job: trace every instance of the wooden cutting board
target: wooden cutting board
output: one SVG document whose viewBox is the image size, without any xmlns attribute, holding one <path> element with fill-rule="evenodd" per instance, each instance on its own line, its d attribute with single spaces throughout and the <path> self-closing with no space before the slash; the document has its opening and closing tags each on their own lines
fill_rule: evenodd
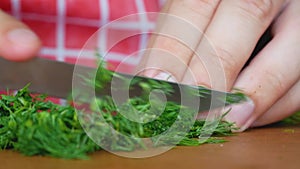
<svg viewBox="0 0 300 169">
<path fill-rule="evenodd" d="M 168 169 L 197 169 L 218 168 L 223 169 L 227 168 L 234 169 L 250 169 L 261 168 L 300 169 L 300 125 L 289 126 L 285 125 L 273 125 L 267 127 L 252 129 L 246 132 L 237 134 L 236 136 L 226 137 L 229 142 L 221 144 L 210 144 L 194 147 L 176 147 L 165 153 L 155 157 L 140 159 L 132 159 L 117 156 L 104 151 L 100 151 L 90 155 L 90 160 L 69 160 L 57 159 L 49 157 L 26 157 L 16 152 L 10 151 L 0 151 L 0 169 L 65 169 L 69 168 L 74 169 L 122 169 L 153 169 L 157 168 Z"/>
</svg>

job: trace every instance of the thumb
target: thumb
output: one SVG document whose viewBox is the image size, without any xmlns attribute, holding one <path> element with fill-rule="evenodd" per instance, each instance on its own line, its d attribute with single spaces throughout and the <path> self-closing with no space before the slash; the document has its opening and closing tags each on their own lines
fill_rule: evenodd
<svg viewBox="0 0 300 169">
<path fill-rule="evenodd" d="M 36 34 L 30 30 L 27 26 L 11 16 L 0 10 L 0 19 L 1 23 L 0 28 L 0 56 L 6 59 L 14 61 L 21 61 L 29 59 L 35 56 L 39 50 L 41 46 L 41 42 Z"/>
</svg>

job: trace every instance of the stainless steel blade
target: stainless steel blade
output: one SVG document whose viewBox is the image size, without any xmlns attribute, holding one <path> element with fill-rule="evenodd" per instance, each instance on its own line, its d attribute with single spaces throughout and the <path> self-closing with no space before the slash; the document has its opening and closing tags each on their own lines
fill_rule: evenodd
<svg viewBox="0 0 300 169">
<path fill-rule="evenodd" d="M 25 85 L 30 84 L 29 89 L 33 92 L 47 94 L 47 95 L 62 98 L 67 98 L 72 93 L 72 85 L 73 71 L 75 66 L 71 64 L 37 58 L 24 62 L 13 62 L 0 58 L 0 90 L 13 89 L 19 89 L 24 87 Z M 137 76 L 134 77 L 145 83 L 149 83 L 149 80 L 153 81 L 156 83 L 166 83 L 173 88 L 173 92 L 167 96 L 168 101 L 173 101 L 182 105 L 182 89 L 187 89 L 183 91 L 199 91 L 201 97 L 193 96 L 190 98 L 200 98 L 199 111 L 203 111 L 208 110 L 212 107 L 217 107 L 230 104 L 233 102 L 240 102 L 246 99 L 244 95 L 240 95 L 212 90 L 201 87 L 191 86 L 163 81 Z M 139 95 L 141 91 L 140 87 L 135 86 L 131 86 L 129 92 L 131 97 Z M 104 89 L 96 94 L 99 95 L 104 95 L 111 94 L 112 89 L 111 88 L 112 84 L 108 83 Z M 76 65 L 76 69 L 80 68 L 87 74 L 96 69 Z M 134 76 L 118 73 L 118 76 L 123 78 L 132 79 Z M 118 79 L 115 83 L 118 83 Z M 121 89 L 117 89 L 121 91 Z"/>
<path fill-rule="evenodd" d="M 0 58 L 0 90 L 13 89 L 19 89 L 30 83 L 29 89 L 34 92 L 39 93 L 44 93 L 53 96 L 62 98 L 66 98 L 71 93 L 72 85 L 72 77 L 74 65 L 65 63 L 36 58 L 29 61 L 19 62 L 14 62 L 10 61 Z"/>
</svg>

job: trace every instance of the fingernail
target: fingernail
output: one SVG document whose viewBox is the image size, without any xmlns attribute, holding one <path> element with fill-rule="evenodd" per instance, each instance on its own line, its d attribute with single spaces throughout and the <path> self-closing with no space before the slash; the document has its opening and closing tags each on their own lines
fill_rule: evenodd
<svg viewBox="0 0 300 169">
<path fill-rule="evenodd" d="M 197 84 L 195 79 L 192 77 L 185 75 L 183 78 L 182 83 L 188 85 L 196 85 Z"/>
<path fill-rule="evenodd" d="M 170 74 L 163 72 L 159 72 L 156 76 L 152 77 L 159 80 L 163 80 L 171 82 L 176 82 L 176 79 Z"/>
<path fill-rule="evenodd" d="M 229 113 L 224 117 L 224 120 L 230 122 L 234 122 L 237 129 L 232 132 L 241 132 L 245 130 L 249 127 L 246 123 L 251 116 L 253 112 L 255 107 L 254 102 L 250 99 L 246 100 L 248 101 L 239 104 L 233 105 L 230 107 L 229 108 L 231 109 Z"/>
<path fill-rule="evenodd" d="M 6 34 L 8 40 L 13 43 L 19 47 L 22 46 L 26 46 L 31 45 L 31 43 L 36 41 L 38 40 L 38 36 L 36 34 L 29 30 L 27 29 L 22 28 L 18 29 L 14 29 L 8 32 L 7 35 Z"/>
<path fill-rule="evenodd" d="M 157 74 L 157 70 L 152 69 L 148 69 L 150 70 L 147 70 L 143 72 L 142 71 L 142 75 L 147 77 L 152 78 Z"/>
</svg>

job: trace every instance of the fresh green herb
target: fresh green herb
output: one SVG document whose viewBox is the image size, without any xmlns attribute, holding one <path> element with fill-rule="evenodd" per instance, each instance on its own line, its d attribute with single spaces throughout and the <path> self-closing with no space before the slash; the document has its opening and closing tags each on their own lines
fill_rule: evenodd
<svg viewBox="0 0 300 169">
<path fill-rule="evenodd" d="M 32 96 L 28 90 L 28 85 L 22 89 L 18 91 L 16 95 L 1 95 L 0 106 L 0 147 L 3 149 L 14 149 L 26 155 L 49 155 L 54 157 L 67 158 L 85 158 L 87 153 L 93 152 L 100 149 L 86 134 L 82 128 L 78 120 L 74 109 L 71 105 L 64 106 L 55 104 L 49 101 L 45 101 L 45 95 Z M 108 123 L 112 124 L 116 130 L 128 135 L 134 135 L 140 137 L 150 137 L 161 133 L 168 129 L 168 126 L 172 125 L 173 121 L 177 118 L 177 113 L 179 106 L 173 103 L 169 103 L 164 113 L 159 116 L 156 120 L 148 123 L 139 123 L 133 122 L 124 117 L 120 114 L 115 114 L 116 109 L 113 105 L 110 96 L 105 99 L 99 99 L 100 105 L 106 112 L 104 117 Z M 204 121 L 197 120 L 190 131 L 178 145 L 186 145 L 190 146 L 208 143 L 223 142 L 223 139 L 213 138 L 209 138 L 204 142 L 196 138 L 201 134 Z M 230 135 L 233 124 L 226 122 L 221 122 L 215 130 L 215 135 L 222 136 Z M 139 98 L 129 100 L 133 106 L 139 110 L 147 111 L 147 103 Z M 116 144 L 117 148 L 112 146 L 111 150 L 133 151 L 136 147 L 137 140 L 127 140 L 126 144 L 131 144 L 133 149 L 124 149 Z M 179 134 L 174 132 L 174 135 Z"/>
<path fill-rule="evenodd" d="M 162 90 L 167 96 L 173 92 L 173 88 L 168 83 L 155 81 L 150 79 L 146 81 L 136 78 L 130 81 L 119 74 L 115 75 L 125 83 L 137 84 L 139 88 L 140 93 L 131 97 L 125 102 L 121 106 L 117 107 L 109 95 L 97 98 L 88 105 L 90 110 L 94 110 L 97 113 L 87 114 L 83 114 L 89 119 L 96 122 L 84 127 L 90 127 L 96 130 L 101 128 L 101 142 L 109 144 L 111 150 L 122 151 L 132 151 L 138 148 L 146 148 L 139 138 L 146 138 L 153 137 L 152 141 L 155 146 L 159 146 L 170 143 L 175 143 L 178 145 L 193 146 L 208 143 L 220 143 L 225 141 L 220 137 L 231 135 L 231 131 L 234 127 L 233 123 L 221 121 L 222 116 L 216 119 L 218 123 L 217 128 L 204 128 L 205 120 L 196 120 L 194 124 L 190 127 L 188 124 L 194 121 L 195 113 L 186 107 L 167 100 L 164 107 L 160 106 L 160 100 L 155 94 L 149 100 L 149 93 L 156 89 Z M 26 155 L 47 155 L 62 158 L 87 158 L 87 154 L 101 149 L 98 145 L 94 143 L 86 133 L 80 120 L 82 114 L 76 114 L 75 108 L 69 104 L 65 106 L 55 104 L 46 100 L 46 95 L 32 95 L 28 89 L 27 85 L 15 94 L 1 95 L 0 106 L 0 149 L 12 149 L 20 152 Z M 95 86 L 97 91 L 103 89 L 111 80 L 114 73 L 103 68 L 103 64 L 101 64 L 96 79 L 92 84 L 87 78 L 86 82 Z M 232 94 L 226 99 L 227 103 L 236 103 L 245 99 L 243 94 L 239 93 L 237 94 Z M 107 136 L 114 134 L 112 128 L 123 135 L 113 135 L 118 138 L 115 143 L 111 143 L 110 140 L 106 140 Z M 159 135 L 167 131 L 171 126 L 175 128 L 167 138 L 160 138 Z M 213 137 L 206 139 L 199 139 L 200 136 L 207 133 L 213 133 Z M 176 127 L 177 129 L 187 128 L 187 132 L 177 132 Z M 204 88 L 198 92 L 204 95 L 208 90 Z M 180 142 L 176 142 L 176 138 L 180 137 L 183 138 Z M 177 119 L 181 119 L 182 122 L 174 124 Z M 104 123 L 113 126 L 104 128 Z M 99 117 L 103 117 L 105 121 L 101 121 Z M 182 114 L 178 113 L 183 110 Z"/>
<path fill-rule="evenodd" d="M 1 95 L 0 106 L 0 148 L 5 149 L 14 149 L 26 155 L 49 155 L 54 157 L 69 158 L 86 158 L 85 154 L 100 149 L 93 141 L 92 142 L 83 130 L 78 120 L 73 107 L 69 106 L 63 106 L 55 104 L 49 101 L 45 101 L 45 95 L 32 96 L 28 90 L 28 85 L 22 89 L 18 91 L 16 95 Z"/>
<path fill-rule="evenodd" d="M 282 120 L 280 123 L 284 124 L 293 125 L 300 124 L 300 111 L 297 112 L 290 116 Z"/>
</svg>

